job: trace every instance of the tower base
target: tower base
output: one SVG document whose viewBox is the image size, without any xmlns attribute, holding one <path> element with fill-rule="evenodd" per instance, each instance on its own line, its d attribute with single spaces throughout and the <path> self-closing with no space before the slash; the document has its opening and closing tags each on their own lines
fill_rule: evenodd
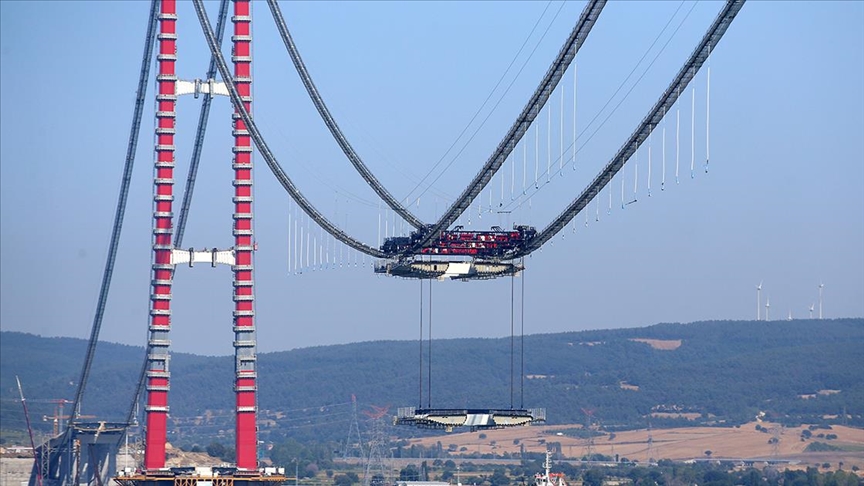
<svg viewBox="0 0 864 486">
<path fill-rule="evenodd" d="M 143 471 L 121 471 L 119 475 L 113 479 L 119 486 L 274 486 L 284 484 L 287 480 L 283 468 L 263 468 L 257 471 L 239 470 L 234 467 L 176 467 L 164 469 Z"/>
</svg>

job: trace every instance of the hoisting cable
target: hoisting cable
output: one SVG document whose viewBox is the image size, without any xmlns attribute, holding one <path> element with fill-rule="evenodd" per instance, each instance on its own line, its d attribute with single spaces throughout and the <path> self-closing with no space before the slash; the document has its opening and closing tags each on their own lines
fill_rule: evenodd
<svg viewBox="0 0 864 486">
<path fill-rule="evenodd" d="M 353 238 L 332 223 L 311 204 L 287 175 L 270 150 L 254 121 L 240 98 L 237 88 L 232 80 L 231 73 L 223 56 L 216 43 L 214 34 L 205 10 L 202 0 L 193 0 L 193 5 L 195 9 L 209 48 L 217 61 L 217 66 L 229 92 L 234 108 L 246 125 L 252 139 L 272 172 L 278 181 L 300 207 L 320 226 L 338 240 L 350 247 L 358 251 L 374 257 L 384 258 L 390 256 L 376 248 L 367 245 Z"/>
<path fill-rule="evenodd" d="M 175 246 L 181 248 L 196 178 L 206 131 L 213 94 L 209 92 L 204 94 L 201 107 L 193 150 L 176 231 Z M 219 9 L 216 30 L 216 39 L 217 45 L 221 46 L 224 33 L 228 9 L 228 0 L 221 0 Z M 212 54 L 206 76 L 206 80 L 214 79 L 216 74 L 216 62 Z"/>
<path fill-rule="evenodd" d="M 428 367 L 427 378 L 428 382 L 427 395 L 427 408 L 431 408 L 431 396 L 432 374 L 432 310 L 433 306 L 432 297 L 432 279 L 429 283 L 428 322 Z"/>
<path fill-rule="evenodd" d="M 419 382 L 419 397 L 418 408 L 422 408 L 423 404 L 423 279 L 418 279 L 420 283 L 419 308 Z"/>
<path fill-rule="evenodd" d="M 515 275 L 511 275 L 510 298 L 510 328 L 511 332 L 510 341 L 510 408 L 513 409 L 514 403 L 514 375 L 515 371 L 514 362 L 515 358 L 514 349 L 514 303 L 514 297 Z"/>
<path fill-rule="evenodd" d="M 667 110 L 677 101 L 680 90 L 686 88 L 717 43 L 721 39 L 744 4 L 746 0 L 728 0 L 692 54 L 667 88 L 634 132 L 612 159 L 574 201 L 557 217 L 523 247 L 518 249 L 509 256 L 515 258 L 529 254 L 540 247 L 559 232 L 566 224 L 584 209 L 587 205 L 609 182 L 635 152 L 661 120 Z"/>
<path fill-rule="evenodd" d="M 279 33 L 295 67 L 309 95 L 322 119 L 343 152 L 361 176 L 378 195 L 398 214 L 406 221 L 416 228 L 424 228 L 425 224 L 415 216 L 404 206 L 390 194 L 366 166 L 349 142 L 330 113 L 325 103 L 307 70 L 298 50 L 291 36 L 276 0 L 267 0 Z"/>
<path fill-rule="evenodd" d="M 529 101 L 496 149 L 478 173 L 458 198 L 434 225 L 426 233 L 424 237 L 418 239 L 414 246 L 415 251 L 431 243 L 466 210 L 515 148 L 551 95 L 567 68 L 586 39 L 605 4 L 607 0 L 590 0 L 583 11 L 576 25 Z"/>
<path fill-rule="evenodd" d="M 521 297 L 520 310 L 521 314 L 520 321 L 521 326 L 520 345 L 520 350 L 521 354 L 520 361 L 521 368 L 520 375 L 520 409 L 524 409 L 524 382 L 525 378 L 524 361 L 524 317 L 525 295 L 525 271 L 521 271 Z M 524 269 L 524 256 L 520 262 L 523 268 Z"/>
<path fill-rule="evenodd" d="M 135 103 L 119 197 L 115 212 L 114 222 L 95 315 L 91 329 L 91 333 L 83 367 L 78 384 L 72 410 L 72 417 L 66 427 L 81 416 L 81 400 L 89 375 L 97 344 L 109 291 L 121 233 L 134 163 L 149 75 L 157 23 L 159 0 L 153 0 L 151 4 L 150 13 Z"/>
<path fill-rule="evenodd" d="M 200 159 L 200 152 L 202 147 L 208 119 L 212 95 L 208 92 L 202 100 L 202 104 L 194 147 L 181 208 L 178 220 L 175 242 L 175 247 L 182 247 L 183 238 L 196 177 Z M 131 404 L 126 423 L 131 425 L 135 417 L 137 404 L 145 384 L 148 359 L 147 353 L 145 353 L 134 398 Z M 220 46 L 223 36 L 228 8 L 228 0 L 221 0 L 217 25 L 217 40 Z M 215 75 L 215 60 L 211 57 L 210 65 L 207 74 L 207 79 L 213 79 Z M 158 5 L 158 0 L 153 1 Z M 155 22 L 153 28 L 155 33 Z M 154 7 L 158 12 L 158 7 Z"/>
</svg>

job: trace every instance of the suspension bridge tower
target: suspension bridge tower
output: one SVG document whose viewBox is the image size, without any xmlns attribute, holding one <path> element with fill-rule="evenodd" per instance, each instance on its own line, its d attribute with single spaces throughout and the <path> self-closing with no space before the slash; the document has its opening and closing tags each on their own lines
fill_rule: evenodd
<svg viewBox="0 0 864 486">
<path fill-rule="evenodd" d="M 144 464 L 142 472 L 127 472 L 115 479 L 124 486 L 186 486 L 204 481 L 216 486 L 225 486 L 240 483 L 251 486 L 285 482 L 284 471 L 273 468 L 258 469 L 256 344 L 253 281 L 252 142 L 248 129 L 237 110 L 233 114 L 232 134 L 234 138 L 232 164 L 234 180 L 233 246 L 227 250 L 187 250 L 175 248 L 173 219 L 176 107 L 178 95 L 203 93 L 207 96 L 228 93 L 225 84 L 212 79 L 185 81 L 177 77 L 178 41 L 176 0 L 159 0 L 157 47 L 156 137 L 154 179 L 153 249 L 150 316 L 146 380 L 146 422 Z M 167 421 L 169 414 L 170 367 L 169 340 L 173 278 L 176 265 L 187 262 L 191 268 L 196 261 L 231 265 L 233 274 L 233 324 L 235 356 L 234 386 L 236 427 L 235 432 L 236 466 L 166 468 Z M 247 112 L 252 111 L 251 0 L 233 0 L 232 39 L 233 83 Z M 205 15 L 202 3 L 195 1 L 203 27 Z M 228 4 L 224 2 L 220 12 L 223 17 Z"/>
</svg>

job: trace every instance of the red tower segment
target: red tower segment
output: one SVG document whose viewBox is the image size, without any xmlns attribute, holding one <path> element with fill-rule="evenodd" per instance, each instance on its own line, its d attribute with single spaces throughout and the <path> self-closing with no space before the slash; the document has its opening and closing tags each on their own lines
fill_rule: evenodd
<svg viewBox="0 0 864 486">
<path fill-rule="evenodd" d="M 236 418 L 236 464 L 239 469 L 257 470 L 257 450 L 256 345 L 254 317 L 253 267 L 252 182 L 252 141 L 246 126 L 236 111 L 233 116 L 234 154 L 233 160 L 234 178 L 234 219 L 235 256 L 233 294 L 235 305 L 233 316 L 234 323 Z M 232 20 L 234 28 L 233 43 L 234 83 L 248 112 L 252 114 L 251 71 L 251 19 L 250 0 L 234 0 L 234 13 Z"/>
<path fill-rule="evenodd" d="M 176 0 L 162 0 L 159 15 L 160 27 L 158 38 L 159 44 L 157 86 L 157 105 L 156 150 L 154 189 L 153 260 L 151 276 L 151 298 L 147 366 L 146 443 L 144 468 L 148 470 L 164 468 L 165 464 L 166 431 L 168 410 L 169 371 L 168 336 L 171 319 L 170 303 L 172 294 L 173 268 L 171 264 L 172 244 L 172 211 L 175 157 L 174 150 L 176 91 Z"/>
</svg>

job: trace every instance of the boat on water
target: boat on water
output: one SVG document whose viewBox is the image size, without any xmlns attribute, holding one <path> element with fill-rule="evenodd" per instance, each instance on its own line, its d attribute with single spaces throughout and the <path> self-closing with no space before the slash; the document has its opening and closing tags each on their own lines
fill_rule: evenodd
<svg viewBox="0 0 864 486">
<path fill-rule="evenodd" d="M 534 486 L 567 486 L 563 473 L 551 473 L 551 452 L 547 450 L 544 465 L 544 472 L 535 474 L 534 479 Z"/>
</svg>

